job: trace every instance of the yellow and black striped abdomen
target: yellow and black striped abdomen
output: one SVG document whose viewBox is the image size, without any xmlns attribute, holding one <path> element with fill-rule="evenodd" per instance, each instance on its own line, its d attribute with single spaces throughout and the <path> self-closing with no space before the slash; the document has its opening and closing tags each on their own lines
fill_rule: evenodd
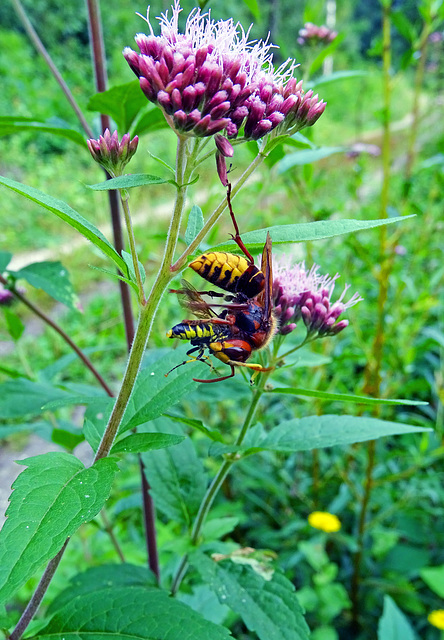
<svg viewBox="0 0 444 640">
<path fill-rule="evenodd" d="M 244 257 L 229 253 L 223 252 L 210 252 L 200 256 L 190 263 L 190 267 L 202 277 L 211 283 L 229 292 L 236 292 L 241 291 L 249 297 L 254 297 L 263 289 L 264 277 L 261 271 L 255 266 L 250 264 Z"/>
<path fill-rule="evenodd" d="M 196 338 L 213 338 L 215 334 L 212 325 L 207 323 L 202 325 L 185 322 L 176 325 L 167 332 L 166 336 L 170 338 L 177 338 L 190 341 Z"/>
</svg>

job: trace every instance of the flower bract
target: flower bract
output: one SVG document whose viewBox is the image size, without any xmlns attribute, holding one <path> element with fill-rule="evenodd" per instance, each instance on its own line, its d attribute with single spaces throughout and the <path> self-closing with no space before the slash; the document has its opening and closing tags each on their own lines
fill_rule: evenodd
<svg viewBox="0 0 444 640">
<path fill-rule="evenodd" d="M 325 109 L 325 103 L 310 91 L 304 93 L 302 86 L 292 75 L 297 65 L 291 59 L 275 70 L 273 66 L 271 50 L 273 46 L 266 41 L 249 41 L 249 31 L 245 32 L 240 24 L 230 19 L 216 21 L 196 8 L 189 14 L 183 33 L 179 31 L 180 3 L 176 0 L 170 18 L 167 11 L 158 18 L 161 32 L 157 37 L 147 16 L 149 35 L 139 33 L 135 38 L 140 54 L 127 47 L 123 53 L 131 68 L 139 79 L 141 88 L 147 99 L 161 107 L 169 124 L 177 133 L 201 137 L 210 136 L 223 131 L 228 138 L 236 138 L 242 129 L 244 138 L 256 140 L 271 132 L 292 134 L 304 127 L 313 125 Z"/>
</svg>

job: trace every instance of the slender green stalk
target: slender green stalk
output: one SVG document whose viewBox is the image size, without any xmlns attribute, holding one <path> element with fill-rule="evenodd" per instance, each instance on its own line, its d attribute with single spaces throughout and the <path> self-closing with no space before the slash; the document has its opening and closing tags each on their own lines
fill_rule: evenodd
<svg viewBox="0 0 444 640">
<path fill-rule="evenodd" d="M 389 280 L 393 262 L 389 254 L 388 228 L 384 225 L 380 227 L 379 242 L 380 269 L 378 277 L 379 290 L 378 294 L 376 332 L 373 340 L 370 358 L 365 370 L 364 379 L 364 392 L 377 398 L 380 394 L 381 373 L 385 340 L 385 319 Z M 389 194 L 391 175 L 391 143 L 390 120 L 392 80 L 391 75 L 391 2 L 383 2 L 383 133 L 382 154 L 383 176 L 380 204 L 380 215 L 382 219 L 388 217 Z M 361 500 L 358 527 L 358 549 L 353 558 L 353 571 L 351 583 L 352 623 L 354 630 L 358 632 L 360 625 L 359 619 L 361 574 L 365 526 L 373 485 L 373 472 L 376 461 L 375 454 L 375 441 L 370 441 L 367 445 L 368 462 L 363 496 Z M 379 406 L 374 412 L 380 412 Z"/>
<path fill-rule="evenodd" d="M 227 456 L 209 487 L 200 505 L 191 533 L 191 541 L 193 545 L 197 545 L 204 524 L 210 509 L 225 479 L 232 467 L 239 458 L 234 454 Z M 260 382 L 254 393 L 246 416 L 240 432 L 236 440 L 235 445 L 240 447 L 254 418 L 257 407 L 264 392 L 266 383 L 271 371 L 261 374 Z M 173 581 L 171 590 L 174 595 L 179 588 L 188 568 L 188 556 L 184 555 L 181 561 L 175 577 Z"/>
<path fill-rule="evenodd" d="M 227 200 L 224 198 L 209 218 L 195 238 L 172 267 L 172 271 L 180 271 L 186 264 L 188 256 L 192 255 L 206 235 L 216 222 L 227 206 Z M 259 152 L 254 161 L 250 164 L 242 175 L 232 188 L 231 193 L 231 199 L 235 196 L 251 175 L 266 158 L 267 154 Z"/>
<path fill-rule="evenodd" d="M 94 462 L 107 456 L 110 451 L 125 411 L 135 383 L 157 308 L 161 298 L 172 276 L 171 267 L 171 261 L 177 241 L 178 234 L 185 201 L 187 187 L 179 186 L 169 232 L 167 237 L 165 254 L 160 269 L 145 306 L 141 308 L 138 326 L 131 349 L 122 385 L 100 445 L 95 457 Z M 11 636 L 12 640 L 19 640 L 37 611 L 63 555 L 70 538 L 68 538 L 59 552 L 47 565 L 39 584 Z M 182 179 L 186 182 L 187 175 L 192 171 L 192 161 L 188 170 L 186 158 L 186 142 L 185 138 L 180 138 L 178 144 L 178 154 L 176 180 L 178 185 L 182 185 Z"/>
<path fill-rule="evenodd" d="M 134 234 L 130 212 L 129 205 L 129 196 L 126 190 L 119 190 L 128 236 L 133 265 L 137 283 L 139 300 L 140 305 L 144 306 L 146 302 L 145 294 L 141 275 L 136 247 Z"/>
</svg>

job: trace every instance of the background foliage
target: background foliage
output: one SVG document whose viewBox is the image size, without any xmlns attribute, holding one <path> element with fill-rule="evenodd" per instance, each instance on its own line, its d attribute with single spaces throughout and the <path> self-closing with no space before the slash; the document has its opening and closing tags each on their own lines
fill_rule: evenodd
<svg viewBox="0 0 444 640">
<path fill-rule="evenodd" d="M 380 406 L 377 418 L 435 430 L 394 436 L 367 443 L 285 453 L 279 447 L 245 457 L 226 481 L 203 532 L 204 550 L 228 555 L 245 546 L 261 550 L 250 562 L 254 570 L 231 557 L 214 565 L 200 549 L 191 557 L 188 578 L 175 601 L 158 590 L 147 570 L 137 458 L 129 452 L 109 493 L 116 464 L 103 460 L 103 486 L 91 509 L 87 503 L 94 491 L 94 478 L 70 517 L 73 532 L 82 521 L 45 598 L 41 618 L 27 635 L 75 634 L 82 624 L 91 624 L 111 597 L 115 614 L 104 631 L 126 632 L 118 626 L 125 603 L 171 620 L 199 638 L 247 638 L 283 638 L 269 599 L 243 603 L 243 592 L 255 593 L 255 580 L 273 559 L 274 577 L 268 584 L 294 634 L 287 637 L 306 637 L 303 619 L 294 597 L 293 584 L 314 640 L 420 638 L 436 640 L 440 632 L 426 621 L 431 610 L 444 609 L 444 530 L 436 524 L 443 519 L 443 292 L 442 195 L 444 168 L 442 20 L 433 27 L 440 35 L 418 50 L 426 3 L 410 0 L 394 4 L 392 15 L 389 217 L 417 215 L 388 228 L 384 245 L 377 229 L 275 249 L 342 276 L 365 300 L 349 311 L 350 327 L 337 338 L 317 342 L 301 351 L 293 367 L 280 369 L 273 385 L 341 394 L 371 395 L 369 377 L 381 313 L 384 319 L 380 393 L 383 398 L 407 398 L 428 404 Z M 297 46 L 297 33 L 305 21 L 325 22 L 325 2 L 211 2 L 214 19 L 236 16 L 245 27 L 253 20 L 252 39 L 270 32 L 278 61 L 290 56 L 301 62 L 300 73 L 328 103 L 326 113 L 301 141 L 277 148 L 234 204 L 243 233 L 278 224 L 355 219 L 362 221 L 380 218 L 384 109 L 381 8 L 378 2 L 338 2 L 335 29 L 344 37 L 334 49 L 333 72 L 360 72 L 316 85 L 323 72 L 314 52 Z M 3 496 L 9 494 L 13 460 L 58 447 L 58 452 L 33 458 L 13 492 L 16 501 L 42 478 L 56 518 L 64 499 L 56 466 L 73 450 L 88 463 L 89 447 L 98 444 L 100 421 L 106 419 L 111 404 L 63 341 L 19 303 L 0 316 L 0 435 L 6 472 L 1 478 Z M 117 286 L 95 267 L 104 267 L 103 258 L 56 216 L 2 187 L 0 243 L 30 298 L 59 321 L 76 343 L 96 361 L 109 384 L 117 389 L 127 356 Z M 142 412 L 142 434 L 170 434 L 180 445 L 156 449 L 150 436 L 142 453 L 157 509 L 162 586 L 169 589 L 181 555 L 189 550 L 188 533 L 208 481 L 216 471 L 224 443 L 230 443 L 249 402 L 251 392 L 242 377 L 200 389 L 190 380 L 199 368 L 190 364 L 173 375 L 175 399 L 146 395 L 142 386 L 131 413 Z M 3 121 L 1 115 L 80 130 L 55 82 L 27 39 L 10 3 L 0 6 L 0 96 L 0 174 L 62 199 L 110 238 L 106 194 L 85 188 L 102 180 L 86 149 L 74 140 Z M 94 92 L 84 2 L 59 3 L 40 0 L 25 4 L 29 16 L 98 135 L 100 123 L 91 98 Z M 171 185 L 159 183 L 130 191 L 139 255 L 149 279 L 160 264 L 173 194 Z M 261 409 L 257 431 L 316 414 L 375 417 L 372 407 L 298 395 L 268 393 Z M 123 0 L 116 7 L 101 7 L 111 87 L 134 80 L 120 52 L 144 26 L 135 11 L 145 14 L 145 7 Z M 175 296 L 163 296 L 144 363 L 147 379 L 159 362 L 179 363 L 183 350 L 174 351 L 164 332 L 183 317 Z M 130 171 L 170 177 L 151 156 L 161 156 L 174 165 L 174 142 L 170 132 L 160 127 L 145 132 Z M 39 579 L 25 557 L 19 583 L 0 625 L 11 629 Z M 221 199 L 221 189 L 211 162 L 203 166 L 192 200 L 206 213 Z M 317 509 L 339 515 L 342 531 L 331 535 L 309 527 L 306 516 Z M 61 261 L 66 274 L 57 292 L 43 281 L 50 266 L 21 271 L 26 264 Z M 200 249 L 223 242 L 232 228 L 223 216 Z M 412 177 L 407 175 L 415 97 L 420 105 Z M 239 173 L 256 151 L 249 144 L 236 149 L 234 171 Z M 131 569 L 104 566 L 119 561 L 109 524 Z M 375 153 L 350 153 L 357 142 L 376 146 Z M 387 302 L 381 312 L 381 273 L 387 273 Z M 89 473 L 80 462 L 69 478 Z M 418 86 L 417 68 L 425 60 L 424 76 Z M 153 2 L 151 16 L 168 7 Z M 97 513 L 107 498 L 105 520 Z M 85 623 L 86 602 L 94 613 Z M 48 560 L 59 546 L 47 546 Z M 185 15 L 194 5 L 183 2 Z M 152 400 L 150 415 L 142 410 Z M 68 609 L 75 597 L 77 610 Z M 99 587 L 90 595 L 89 584 Z"/>
</svg>

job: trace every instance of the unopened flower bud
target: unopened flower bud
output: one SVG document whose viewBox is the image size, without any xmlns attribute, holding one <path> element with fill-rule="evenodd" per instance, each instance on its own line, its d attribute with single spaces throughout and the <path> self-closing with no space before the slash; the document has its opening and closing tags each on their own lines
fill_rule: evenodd
<svg viewBox="0 0 444 640">
<path fill-rule="evenodd" d="M 129 134 L 124 134 L 120 143 L 116 130 L 112 135 L 107 128 L 103 134 L 97 139 L 91 139 L 87 140 L 88 148 L 94 160 L 108 171 L 108 173 L 114 177 L 122 175 L 124 168 L 136 152 L 138 144 L 138 135 L 131 140 Z"/>
</svg>

